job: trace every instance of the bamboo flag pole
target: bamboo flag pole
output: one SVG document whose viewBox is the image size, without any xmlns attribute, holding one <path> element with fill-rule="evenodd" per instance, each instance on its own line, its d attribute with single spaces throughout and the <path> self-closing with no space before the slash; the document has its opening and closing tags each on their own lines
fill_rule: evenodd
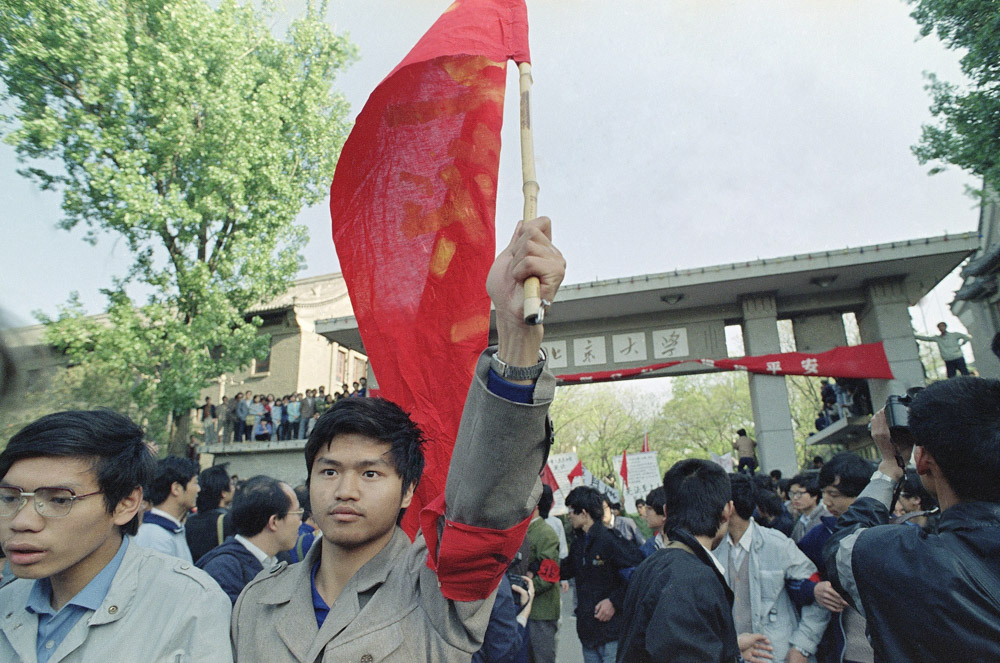
<svg viewBox="0 0 1000 663">
<path fill-rule="evenodd" d="M 539 186 L 536 180 L 532 130 L 530 112 L 530 91 L 532 80 L 530 63 L 519 63 L 520 111 L 520 136 L 524 205 L 522 218 L 526 221 L 537 218 L 537 201 Z M 527 324 L 538 324 L 543 322 L 545 310 L 540 297 L 540 285 L 538 277 L 530 277 L 524 281 L 524 302 L 523 307 L 524 319 Z"/>
</svg>

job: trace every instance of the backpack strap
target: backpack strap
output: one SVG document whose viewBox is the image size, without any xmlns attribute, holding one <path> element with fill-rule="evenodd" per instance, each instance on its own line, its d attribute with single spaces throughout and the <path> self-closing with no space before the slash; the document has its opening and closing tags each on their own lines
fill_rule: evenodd
<svg viewBox="0 0 1000 663">
<path fill-rule="evenodd" d="M 223 522 L 225 515 L 224 513 L 218 516 L 217 523 L 217 535 L 218 545 L 222 544 L 224 540 L 224 533 Z"/>
</svg>

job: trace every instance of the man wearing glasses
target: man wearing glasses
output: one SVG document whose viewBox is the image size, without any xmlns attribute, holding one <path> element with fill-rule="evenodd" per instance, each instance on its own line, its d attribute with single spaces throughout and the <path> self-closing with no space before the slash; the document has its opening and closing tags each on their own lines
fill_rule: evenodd
<svg viewBox="0 0 1000 663">
<path fill-rule="evenodd" d="M 263 570 L 274 568 L 278 553 L 292 549 L 297 543 L 303 511 L 293 490 L 286 484 L 271 477 L 261 475 L 250 478 L 233 500 L 231 514 L 236 533 L 235 537 L 230 537 L 196 561 L 196 565 L 214 578 L 234 603 L 245 586 Z"/>
<path fill-rule="evenodd" d="M 116 660 L 127 661 L 192 660 L 226 663 L 232 660 L 227 637 L 230 602 L 212 579 L 189 563 L 128 543 L 138 528 L 144 484 L 152 478 L 156 465 L 143 439 L 143 431 L 128 418 L 106 410 L 54 413 L 31 423 L 14 436 L 0 455 L 0 542 L 16 579 L 0 588 L 0 661 L 76 662 Z"/>
</svg>

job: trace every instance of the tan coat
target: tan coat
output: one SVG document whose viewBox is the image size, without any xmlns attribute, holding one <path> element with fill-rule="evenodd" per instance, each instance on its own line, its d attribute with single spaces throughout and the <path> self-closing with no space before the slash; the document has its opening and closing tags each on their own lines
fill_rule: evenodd
<svg viewBox="0 0 1000 663">
<path fill-rule="evenodd" d="M 231 636 L 237 661 L 279 663 L 415 662 L 451 663 L 468 662 L 481 645 L 495 596 L 472 602 L 451 601 L 442 597 L 435 573 L 426 566 L 427 551 L 422 535 L 412 545 L 402 531 L 397 529 L 388 545 L 354 575 L 332 606 L 321 630 L 317 627 L 311 593 L 311 569 L 320 557 L 322 545 L 317 541 L 301 564 L 279 568 L 250 582 L 234 606 Z M 467 400 L 450 467 L 445 493 L 447 520 L 496 529 L 506 529 L 529 517 L 542 490 L 538 476 L 546 456 L 545 419 L 554 391 L 554 377 L 545 372 L 536 384 L 533 405 L 511 403 L 486 390 L 490 351 L 481 356 Z"/>
</svg>

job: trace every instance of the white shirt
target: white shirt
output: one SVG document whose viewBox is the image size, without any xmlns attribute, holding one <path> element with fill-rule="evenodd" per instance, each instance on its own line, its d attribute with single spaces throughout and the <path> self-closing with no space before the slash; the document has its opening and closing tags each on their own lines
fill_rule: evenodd
<svg viewBox="0 0 1000 663">
<path fill-rule="evenodd" d="M 170 514 L 166 512 L 155 507 L 150 509 L 150 513 L 163 517 L 176 524 L 177 527 L 183 527 L 183 525 L 177 518 Z"/>
<path fill-rule="evenodd" d="M 277 562 L 277 558 L 268 555 L 251 541 L 239 534 L 233 538 L 246 548 L 262 565 L 265 570 L 271 569 Z"/>
<path fill-rule="evenodd" d="M 564 527 L 561 520 L 557 516 L 551 515 L 544 520 L 556 533 L 559 541 L 559 553 L 560 559 L 568 558 L 568 547 Z"/>
<path fill-rule="evenodd" d="M 733 568 L 737 569 L 742 565 L 745 555 L 749 554 L 755 523 L 751 518 L 748 527 L 741 537 L 739 541 L 734 543 L 730 536 L 730 560 Z"/>
</svg>

